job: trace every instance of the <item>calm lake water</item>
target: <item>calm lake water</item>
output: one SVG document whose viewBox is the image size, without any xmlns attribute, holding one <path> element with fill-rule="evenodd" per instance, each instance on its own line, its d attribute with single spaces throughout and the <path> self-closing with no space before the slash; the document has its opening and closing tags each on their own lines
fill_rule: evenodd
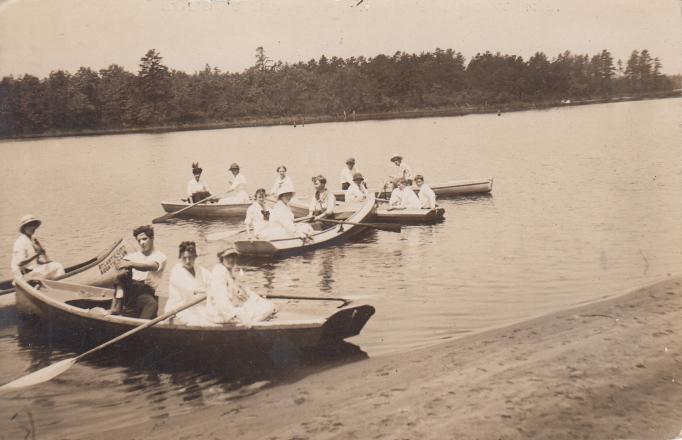
<svg viewBox="0 0 682 440">
<path fill-rule="evenodd" d="M 8 250 L 0 255 L 0 276 L 8 279 L 10 252 L 19 218 L 29 211 L 45 221 L 38 232 L 51 257 L 68 265 L 95 255 L 120 236 L 131 240 L 131 229 L 163 214 L 159 202 L 183 197 L 191 163 L 198 160 L 204 169 L 204 179 L 215 192 L 227 185 L 229 163 L 238 162 L 252 189 L 272 186 L 278 164 L 286 164 L 300 194 L 311 194 L 310 176 L 324 173 L 335 188 L 345 159 L 352 155 L 371 186 L 379 186 L 391 169 L 389 155 L 398 151 L 428 182 L 495 177 L 493 196 L 442 200 L 447 220 L 438 225 L 405 227 L 402 233 L 373 232 L 347 244 L 257 266 L 245 267 L 245 283 L 264 292 L 353 297 L 376 306 L 377 314 L 341 354 L 314 353 L 265 363 L 249 360 L 247 368 L 236 359 L 202 362 L 201 368 L 178 353 L 135 356 L 114 349 L 82 362 L 51 383 L 9 395 L 0 402 L 0 425 L 11 439 L 31 428 L 41 437 L 72 438 L 147 418 L 163 418 L 247 394 L 324 369 L 372 356 L 401 352 L 623 293 L 681 272 L 682 264 L 682 234 L 677 233 L 682 215 L 681 99 L 607 104 L 495 115 L 222 130 L 0 142 L 0 154 L 4 161 L 0 218 L 0 243 Z M 77 343 L 50 339 L 46 328 L 23 323 L 11 309 L 0 313 L 0 384 L 82 349 Z M 206 243 L 205 235 L 239 225 L 235 222 L 181 220 L 156 226 L 157 246 L 169 256 L 169 268 L 176 260 L 177 243 L 191 238 L 199 243 L 202 264 L 211 268 L 222 243 Z"/>
</svg>

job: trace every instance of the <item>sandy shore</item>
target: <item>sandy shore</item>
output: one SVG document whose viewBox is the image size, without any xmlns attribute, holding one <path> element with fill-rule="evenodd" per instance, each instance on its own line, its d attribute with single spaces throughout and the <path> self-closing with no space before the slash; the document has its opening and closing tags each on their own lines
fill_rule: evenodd
<svg viewBox="0 0 682 440">
<path fill-rule="evenodd" d="M 373 358 L 325 371 L 218 406 L 204 408 L 190 414 L 160 421 L 150 421 L 112 431 L 94 434 L 89 438 L 120 439 L 330 439 L 675 439 L 682 428 L 682 279 L 671 279 L 614 299 L 561 312 L 511 326 L 470 336 L 403 355 Z"/>
</svg>

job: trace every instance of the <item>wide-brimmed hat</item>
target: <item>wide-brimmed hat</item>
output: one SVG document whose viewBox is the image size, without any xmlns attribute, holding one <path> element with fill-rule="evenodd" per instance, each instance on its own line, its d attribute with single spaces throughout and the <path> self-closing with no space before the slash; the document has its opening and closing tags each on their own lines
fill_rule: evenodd
<svg viewBox="0 0 682 440">
<path fill-rule="evenodd" d="M 218 258 L 221 259 L 232 255 L 236 256 L 240 254 L 237 251 L 234 247 L 229 247 L 217 253 Z"/>
<path fill-rule="evenodd" d="M 20 220 L 19 231 L 22 231 L 23 227 L 29 224 L 36 223 L 37 223 L 37 228 L 43 222 L 30 214 L 28 214 L 23 216 Z"/>
<path fill-rule="evenodd" d="M 295 193 L 295 189 L 294 189 L 293 185 L 285 181 L 279 187 L 276 192 L 276 196 L 278 197 L 283 194 L 288 193 Z"/>
<path fill-rule="evenodd" d="M 401 160 L 403 159 L 402 155 L 398 154 L 393 154 L 390 159 L 391 163 L 392 162 L 399 159 L 400 160 Z"/>
<path fill-rule="evenodd" d="M 240 169 L 239 165 L 236 163 L 232 163 L 229 168 L 229 170 L 237 169 L 238 170 Z"/>
<path fill-rule="evenodd" d="M 345 163 L 348 164 L 355 164 L 355 159 L 351 157 L 352 158 L 348 158 Z"/>
<path fill-rule="evenodd" d="M 354 173 L 353 176 L 352 180 L 354 181 L 359 180 L 364 180 L 364 178 L 362 174 L 360 173 Z"/>
</svg>

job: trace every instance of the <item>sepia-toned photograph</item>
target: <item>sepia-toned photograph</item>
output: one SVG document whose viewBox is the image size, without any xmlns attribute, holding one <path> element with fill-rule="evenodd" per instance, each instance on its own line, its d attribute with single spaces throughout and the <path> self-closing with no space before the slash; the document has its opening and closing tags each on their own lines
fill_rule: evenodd
<svg viewBox="0 0 682 440">
<path fill-rule="evenodd" d="M 0 0 L 0 204 L 0 440 L 215 440 L 219 439 L 290 440 L 682 440 L 682 1 L 669 0 Z"/>
</svg>

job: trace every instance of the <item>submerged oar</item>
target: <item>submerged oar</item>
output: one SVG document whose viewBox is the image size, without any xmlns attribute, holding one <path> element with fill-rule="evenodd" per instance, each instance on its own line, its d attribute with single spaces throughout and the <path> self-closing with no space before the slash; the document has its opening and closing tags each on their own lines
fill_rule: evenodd
<svg viewBox="0 0 682 440">
<path fill-rule="evenodd" d="M 319 221 L 328 223 L 341 224 L 345 224 L 364 227 L 367 227 L 390 232 L 394 232 L 398 233 L 401 232 L 401 224 L 383 223 L 360 223 L 327 219 L 320 219 Z"/>
<path fill-rule="evenodd" d="M 228 190 L 223 192 L 216 195 L 211 195 L 179 210 L 173 212 L 167 213 L 160 217 L 153 219 L 152 222 L 154 224 L 163 222 L 197 205 L 207 201 L 213 198 L 224 195 L 232 190 Z"/>
<path fill-rule="evenodd" d="M 74 365 L 79 360 L 89 355 L 154 325 L 176 314 L 205 300 L 206 296 L 202 295 L 183 305 L 150 321 L 132 329 L 125 333 L 116 337 L 73 358 L 65 359 L 15 380 L 0 387 L 0 392 L 24 388 L 48 381 L 66 371 Z"/>
</svg>

